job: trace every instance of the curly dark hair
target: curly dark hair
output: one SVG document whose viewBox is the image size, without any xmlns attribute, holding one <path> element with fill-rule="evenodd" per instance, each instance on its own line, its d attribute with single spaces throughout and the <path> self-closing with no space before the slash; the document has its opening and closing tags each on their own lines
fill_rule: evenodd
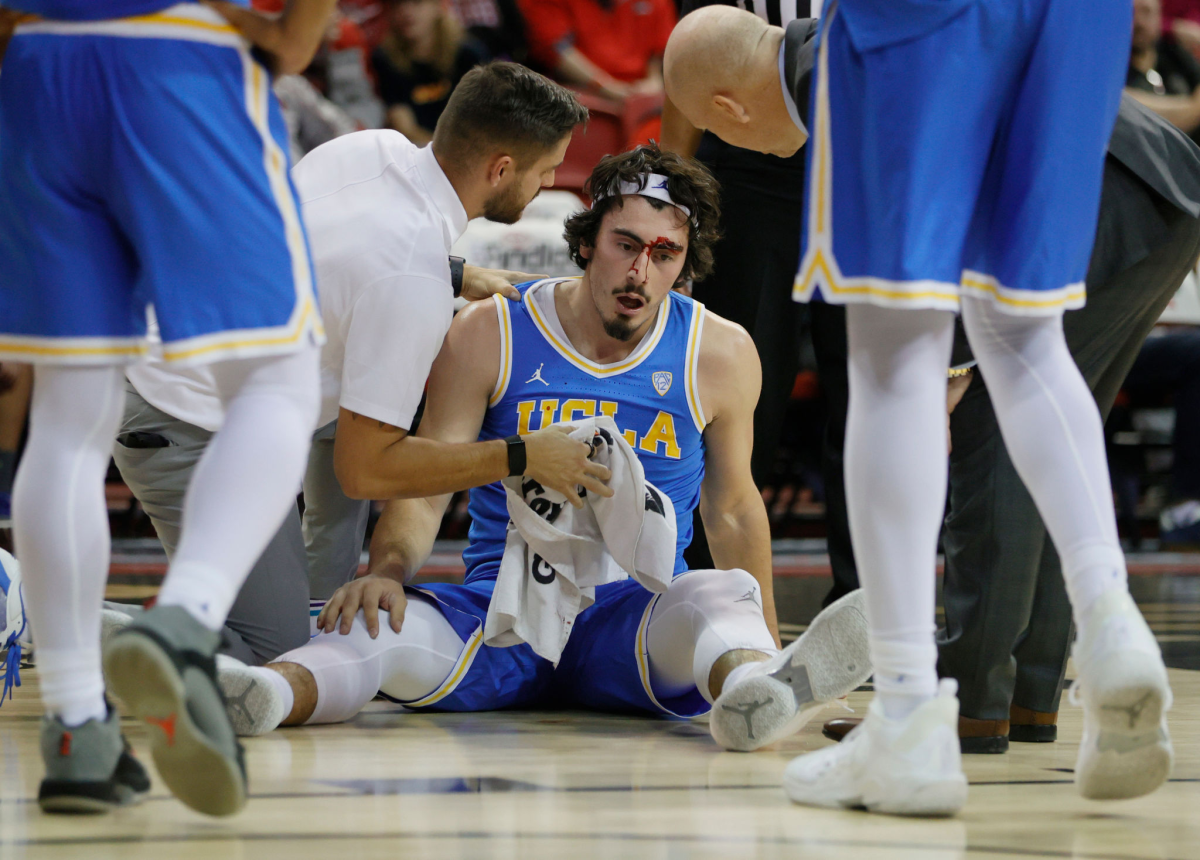
<svg viewBox="0 0 1200 860">
<path fill-rule="evenodd" d="M 657 173 L 667 177 L 667 189 L 672 199 L 691 210 L 688 247 L 679 281 L 699 281 L 711 273 L 713 265 L 713 246 L 719 237 L 719 183 L 702 163 L 661 149 L 653 141 L 627 152 L 604 157 L 593 170 L 584 187 L 584 193 L 594 201 L 591 208 L 572 215 L 566 220 L 564 234 L 572 258 L 582 269 L 589 263 L 581 254 L 581 245 L 594 247 L 603 218 L 611 209 L 624 205 L 618 189 L 621 182 L 638 181 L 646 174 Z M 645 198 L 659 210 L 669 205 L 654 198 Z"/>
</svg>

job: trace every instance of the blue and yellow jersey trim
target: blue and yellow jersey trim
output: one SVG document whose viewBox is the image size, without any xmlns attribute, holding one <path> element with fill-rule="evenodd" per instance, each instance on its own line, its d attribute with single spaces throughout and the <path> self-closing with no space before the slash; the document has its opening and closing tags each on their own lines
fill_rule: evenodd
<svg viewBox="0 0 1200 860">
<path fill-rule="evenodd" d="M 58 21 L 31 17 L 18 23 L 15 34 L 94 35 L 134 38 L 163 38 L 202 42 L 230 47 L 246 49 L 248 44 L 238 31 L 213 9 L 198 3 L 184 3 L 174 5 L 155 13 L 122 18 L 80 21 Z"/>
<path fill-rule="evenodd" d="M 481 622 L 464 644 L 464 648 L 454 667 L 444 681 L 431 693 L 419 699 L 411 701 L 392 700 L 410 709 L 432 706 L 452 693 L 467 675 L 473 662 L 483 643 L 483 626 Z M 431 592 L 416 587 L 415 590 L 435 601 L 441 606 L 442 602 Z"/>
<path fill-rule="evenodd" d="M 657 594 L 648 602 L 638 626 L 635 642 L 635 656 L 638 675 L 644 690 L 651 703 L 666 715 L 689 719 L 702 714 L 683 714 L 675 712 L 661 703 L 656 696 L 653 690 L 650 676 L 648 646 L 648 627 L 655 607 L 662 594 Z"/>
<path fill-rule="evenodd" d="M 53 21 L 33 18 L 18 25 L 17 34 L 92 35 L 137 38 L 166 38 L 200 42 L 236 49 L 243 65 L 243 108 L 262 142 L 263 165 L 274 200 L 283 222 L 296 298 L 287 322 L 281 326 L 221 331 L 165 343 L 160 353 L 165 360 L 183 365 L 233 358 L 247 358 L 293 351 L 306 337 L 316 346 L 324 342 L 324 330 L 317 304 L 312 271 L 299 209 L 289 183 L 289 159 L 270 131 L 271 82 L 265 68 L 253 58 L 245 39 L 213 9 L 198 3 L 180 3 L 153 14 L 126 18 L 94 21 Z M 82 363 L 141 358 L 151 351 L 145 338 L 72 338 L 3 336 L 0 340 L 0 354 L 21 359 L 62 358 Z"/>
<path fill-rule="evenodd" d="M 836 303 L 865 302 L 885 307 L 938 309 L 959 312 L 963 292 L 993 300 L 1013 314 L 1043 315 L 1084 307 L 1085 292 L 1083 283 L 1071 284 L 1056 290 L 1023 290 L 1003 286 L 993 276 L 964 270 L 959 283 L 931 280 L 897 281 L 865 276 L 848 277 L 842 274 L 833 250 L 832 199 L 833 194 L 831 126 L 829 103 L 828 40 L 824 34 L 838 13 L 836 6 L 822 23 L 818 53 L 818 72 L 812 134 L 811 175 L 815 184 L 809 195 L 807 248 L 793 284 L 793 300 L 807 303 L 819 286 L 827 300 Z"/>
<path fill-rule="evenodd" d="M 554 333 L 546 321 L 541 311 L 531 297 L 531 293 L 547 281 L 532 285 L 526 292 L 522 300 L 538 330 L 552 347 L 567 361 L 580 370 L 594 377 L 601 379 L 623 373 L 637 367 L 651 355 L 666 330 L 669 317 L 669 302 L 664 299 L 659 308 L 654 327 L 649 337 L 626 360 L 609 365 L 601 365 L 586 358 Z M 556 283 L 566 279 L 552 279 Z"/>
<path fill-rule="evenodd" d="M 491 297 L 496 306 L 499 326 L 500 342 L 500 365 L 496 384 L 489 398 L 488 407 L 492 408 L 496 406 L 504 396 L 507 391 L 510 379 L 512 367 L 512 324 L 509 300 L 498 294 Z"/>
<path fill-rule="evenodd" d="M 686 348 L 686 365 L 685 384 L 686 398 L 690 413 L 698 432 L 702 434 L 706 426 L 706 419 L 699 395 L 699 375 L 698 371 L 701 340 L 706 310 L 703 304 L 693 299 L 693 310 Z"/>
</svg>

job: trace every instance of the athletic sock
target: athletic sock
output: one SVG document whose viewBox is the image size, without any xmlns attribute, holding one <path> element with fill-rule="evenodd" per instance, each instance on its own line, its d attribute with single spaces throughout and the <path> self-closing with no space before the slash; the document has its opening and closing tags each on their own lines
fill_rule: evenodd
<svg viewBox="0 0 1200 860">
<path fill-rule="evenodd" d="M 55 715 L 68 727 L 74 727 L 94 718 L 103 720 L 107 716 L 99 641 L 91 649 L 49 650 L 40 648 L 37 652 L 37 665 L 43 703 L 48 714 Z"/>
<path fill-rule="evenodd" d="M 762 661 L 755 661 L 738 665 L 727 674 L 721 692 L 730 689 L 744 678 L 752 674 L 762 665 Z"/>
<path fill-rule="evenodd" d="M 262 679 L 277 691 L 283 700 L 284 708 L 284 720 L 290 714 L 295 705 L 294 691 L 285 677 L 280 673 L 265 667 L 247 667 L 256 676 Z"/>
<path fill-rule="evenodd" d="M 1102 595 L 1113 589 L 1128 589 L 1127 572 L 1124 554 L 1119 548 L 1106 544 L 1096 544 L 1060 553 L 1062 571 L 1077 628 L 1082 633 L 1092 605 Z"/>
</svg>

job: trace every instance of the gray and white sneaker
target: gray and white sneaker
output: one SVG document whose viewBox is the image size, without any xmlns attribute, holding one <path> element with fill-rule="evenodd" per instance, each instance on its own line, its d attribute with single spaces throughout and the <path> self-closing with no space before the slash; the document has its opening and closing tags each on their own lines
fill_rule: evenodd
<svg viewBox="0 0 1200 860">
<path fill-rule="evenodd" d="M 796 732 L 826 704 L 851 692 L 871 675 L 867 622 L 861 588 L 841 598 L 818 614 L 803 635 L 775 657 L 758 665 L 755 670 L 725 689 L 715 702 L 710 716 L 710 731 L 717 743 L 729 750 L 752 751 Z"/>
<path fill-rule="evenodd" d="M 150 780 L 143 767 L 136 759 L 121 732 L 117 712 L 110 706 L 105 720 L 93 719 L 75 727 L 68 727 L 55 717 L 42 717 L 40 744 L 47 773 L 39 786 L 38 803 L 43 811 L 53 813 L 97 813 L 141 801 L 150 789 Z"/>
<path fill-rule="evenodd" d="M 215 655 L 221 643 L 221 635 L 206 628 L 180 606 L 156 606 L 113 635 L 104 651 L 104 671 L 111 689 L 131 713 L 151 726 L 152 754 L 160 775 L 176 798 L 197 811 L 215 816 L 232 815 L 245 805 L 248 793 L 243 753 L 225 711 L 225 704 L 216 680 Z"/>
<path fill-rule="evenodd" d="M 218 655 L 216 659 L 218 684 L 225 698 L 226 712 L 235 732 L 240 736 L 255 736 L 265 734 L 276 729 L 286 716 L 284 700 L 275 686 L 263 677 L 261 673 L 273 671 L 260 667 L 251 667 L 228 655 Z"/>
</svg>

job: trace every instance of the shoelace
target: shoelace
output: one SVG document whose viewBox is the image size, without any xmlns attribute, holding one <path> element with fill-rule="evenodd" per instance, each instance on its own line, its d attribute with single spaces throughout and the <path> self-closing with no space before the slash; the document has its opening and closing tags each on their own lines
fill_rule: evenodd
<svg viewBox="0 0 1200 860">
<path fill-rule="evenodd" d="M 13 688 L 21 686 L 20 669 L 20 662 L 22 654 L 22 647 L 19 639 L 25 632 L 28 622 L 23 600 L 23 589 L 17 588 L 18 596 L 21 603 L 21 611 L 22 623 L 20 629 L 10 634 L 5 643 L 6 653 L 3 686 L 0 690 L 0 707 L 6 698 L 11 699 Z"/>
</svg>

